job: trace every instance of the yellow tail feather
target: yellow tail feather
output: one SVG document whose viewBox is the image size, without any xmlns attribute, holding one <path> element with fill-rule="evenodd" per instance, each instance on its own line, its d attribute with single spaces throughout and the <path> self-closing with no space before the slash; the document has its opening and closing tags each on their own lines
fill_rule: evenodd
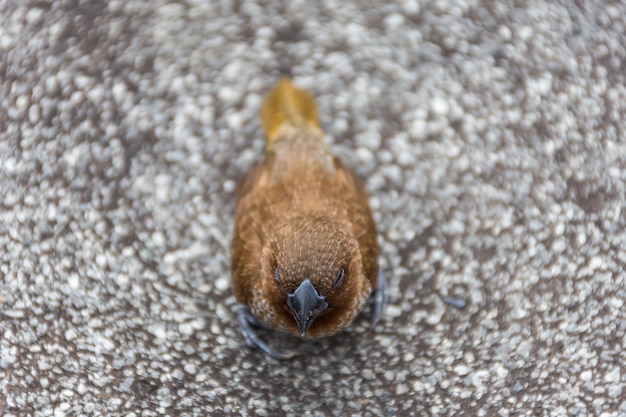
<svg viewBox="0 0 626 417">
<path fill-rule="evenodd" d="M 263 103 L 261 110 L 261 117 L 263 126 L 266 133 L 269 148 L 277 137 L 282 127 L 286 125 L 298 128 L 308 125 L 315 128 L 319 129 L 318 111 L 316 103 L 312 96 L 305 90 L 295 87 L 291 80 L 287 78 L 281 78 L 276 85 L 267 95 Z"/>
</svg>

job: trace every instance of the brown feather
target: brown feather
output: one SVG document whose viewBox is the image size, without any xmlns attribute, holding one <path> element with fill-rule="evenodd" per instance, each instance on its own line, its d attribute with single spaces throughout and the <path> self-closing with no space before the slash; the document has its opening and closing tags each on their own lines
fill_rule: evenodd
<svg viewBox="0 0 626 417">
<path fill-rule="evenodd" d="M 376 286 L 378 270 L 378 251 L 375 226 L 365 189 L 361 183 L 341 161 L 332 155 L 323 140 L 323 134 L 317 125 L 317 108 L 307 92 L 295 88 L 289 80 L 283 80 L 268 95 L 262 111 L 264 125 L 267 130 L 268 144 L 265 158 L 243 178 L 238 191 L 232 247 L 232 267 L 237 301 L 248 305 L 255 316 L 269 326 L 280 331 L 298 334 L 296 323 L 285 307 L 287 295 L 296 289 L 304 279 L 310 278 L 318 292 L 327 298 L 329 309 L 314 321 L 308 335 L 314 337 L 331 335 L 346 327 L 361 310 L 367 297 Z M 339 288 L 334 288 L 333 281 L 342 266 L 346 271 L 345 283 Z M 277 283 L 275 269 L 279 268 L 281 281 Z"/>
</svg>

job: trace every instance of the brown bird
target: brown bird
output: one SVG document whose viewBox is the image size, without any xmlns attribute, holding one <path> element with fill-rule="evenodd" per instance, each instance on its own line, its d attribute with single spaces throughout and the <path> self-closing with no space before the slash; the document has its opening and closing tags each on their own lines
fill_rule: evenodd
<svg viewBox="0 0 626 417">
<path fill-rule="evenodd" d="M 379 275 L 376 229 L 366 191 L 360 182 L 338 158 L 332 155 L 319 125 L 317 105 L 307 92 L 294 86 L 289 79 L 284 78 L 267 94 L 261 109 L 261 120 L 267 136 L 266 157 L 244 177 L 239 185 L 232 248 L 232 266 L 235 295 L 239 304 L 239 322 L 247 343 L 283 360 L 292 357 L 293 353 L 277 353 L 258 337 L 252 326 L 260 326 L 306 338 L 314 338 L 330 336 L 346 328 L 361 311 L 373 290 L 377 289 L 374 324 L 378 321 L 386 300 L 385 279 Z"/>
</svg>

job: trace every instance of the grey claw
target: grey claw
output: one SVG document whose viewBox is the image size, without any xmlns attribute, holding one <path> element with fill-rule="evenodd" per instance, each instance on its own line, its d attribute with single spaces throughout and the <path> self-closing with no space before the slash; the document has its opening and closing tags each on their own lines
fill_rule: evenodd
<svg viewBox="0 0 626 417">
<path fill-rule="evenodd" d="M 463 309 L 466 305 L 466 301 L 464 299 L 448 296 L 447 296 L 443 298 L 444 303 L 445 303 L 453 306 L 459 309 Z"/>
<path fill-rule="evenodd" d="M 284 360 L 290 359 L 296 354 L 293 352 L 279 353 L 271 348 L 259 338 L 252 326 L 262 327 L 267 328 L 267 326 L 255 317 L 248 306 L 244 304 L 239 304 L 238 319 L 240 328 L 248 345 L 253 348 L 259 348 L 267 354 L 277 359 Z"/>
<path fill-rule="evenodd" d="M 384 309 L 387 303 L 387 285 L 386 278 L 383 273 L 381 268 L 379 270 L 379 275 L 377 284 L 375 292 L 375 305 L 374 316 L 372 324 L 372 327 L 375 327 L 382 315 Z"/>
</svg>

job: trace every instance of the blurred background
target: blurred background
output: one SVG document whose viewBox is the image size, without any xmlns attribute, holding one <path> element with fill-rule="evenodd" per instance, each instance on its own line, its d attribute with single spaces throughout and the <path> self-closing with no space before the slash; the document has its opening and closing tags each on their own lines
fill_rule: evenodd
<svg viewBox="0 0 626 417">
<path fill-rule="evenodd" d="M 296 416 L 490 415 L 611 416 L 626 415 L 625 301 L 626 76 L 626 5 L 618 1 L 358 1 L 22 1 L 0 1 L 0 415 L 197 416 L 203 415 Z M 359 174 L 370 192 L 380 231 L 381 262 L 389 283 L 390 301 L 380 326 L 370 332 L 371 307 L 346 331 L 328 339 L 306 343 L 268 331 L 259 334 L 276 349 L 298 348 L 300 356 L 282 363 L 247 347 L 237 328 L 230 273 L 230 242 L 236 182 L 262 156 L 264 144 L 258 113 L 263 94 L 284 74 L 318 98 L 322 123 L 333 151 Z"/>
</svg>

